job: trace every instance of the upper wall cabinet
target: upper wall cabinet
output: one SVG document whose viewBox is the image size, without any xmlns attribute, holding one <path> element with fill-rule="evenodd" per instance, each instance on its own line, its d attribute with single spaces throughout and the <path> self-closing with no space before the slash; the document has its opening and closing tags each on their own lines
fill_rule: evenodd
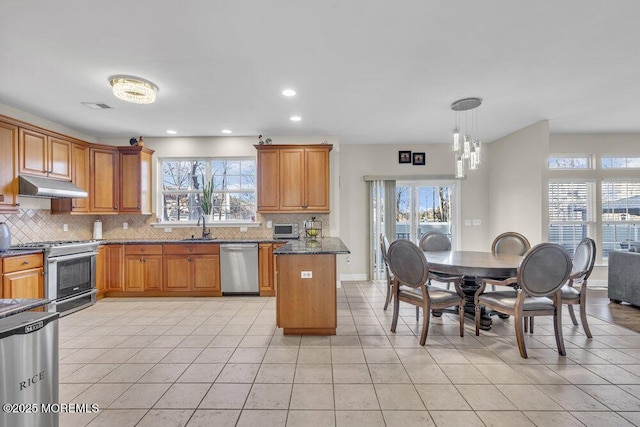
<svg viewBox="0 0 640 427">
<path fill-rule="evenodd" d="M 18 170 L 18 127 L 7 123 L 0 122 L 0 154 L 0 185 L 0 212 L 16 212 L 18 208 L 17 196 L 18 192 L 18 182 L 17 178 Z"/>
<path fill-rule="evenodd" d="M 132 147 L 119 147 L 119 180 L 120 184 L 119 193 L 119 212 L 124 213 L 152 214 L 152 192 L 151 173 L 152 165 L 151 163 L 153 151 L 142 147 L 134 146 Z"/>
<path fill-rule="evenodd" d="M 19 135 L 19 173 L 29 174 L 70 181 L 71 179 L 71 142 L 63 139 L 30 129 L 20 128 Z"/>
<path fill-rule="evenodd" d="M 258 212 L 265 213 L 327 213 L 331 210 L 329 204 L 330 182 L 330 166 L 329 153 L 333 146 L 329 144 L 314 145 L 261 145 L 255 146 L 258 151 Z"/>
<path fill-rule="evenodd" d="M 90 158 L 90 169 L 91 173 L 89 185 L 89 211 L 93 213 L 118 213 L 119 193 L 118 165 L 119 155 L 116 147 L 111 148 L 107 147 L 102 148 L 91 147 L 89 152 Z"/>
</svg>

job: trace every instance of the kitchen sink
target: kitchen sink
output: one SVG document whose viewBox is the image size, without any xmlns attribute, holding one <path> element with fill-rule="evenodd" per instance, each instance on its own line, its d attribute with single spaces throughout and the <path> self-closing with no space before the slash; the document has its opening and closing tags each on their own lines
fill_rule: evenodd
<svg viewBox="0 0 640 427">
<path fill-rule="evenodd" d="M 201 238 L 203 237 L 192 237 L 190 238 L 186 238 L 181 240 L 184 241 L 213 241 L 217 239 L 210 237 Z"/>
</svg>

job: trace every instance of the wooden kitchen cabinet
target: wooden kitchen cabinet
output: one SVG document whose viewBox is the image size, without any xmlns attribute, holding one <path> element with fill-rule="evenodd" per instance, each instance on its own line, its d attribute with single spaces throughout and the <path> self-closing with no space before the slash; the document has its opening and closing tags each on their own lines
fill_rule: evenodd
<svg viewBox="0 0 640 427">
<path fill-rule="evenodd" d="M 162 245 L 125 245 L 124 268 L 124 287 L 125 291 L 162 291 Z"/>
<path fill-rule="evenodd" d="M 279 154 L 280 150 L 271 147 L 267 148 L 262 148 L 258 149 L 257 158 L 257 175 L 258 190 L 257 201 L 258 205 L 257 209 L 259 212 L 274 211 L 278 211 L 280 207 L 279 188 Z"/>
<path fill-rule="evenodd" d="M 71 149 L 72 158 L 71 165 L 71 180 L 75 185 L 89 193 L 90 191 L 90 163 L 89 146 L 85 144 L 73 143 Z M 62 212 L 79 213 L 89 213 L 89 198 L 77 198 L 71 199 L 67 198 L 51 199 L 51 211 L 54 213 Z"/>
<path fill-rule="evenodd" d="M 276 318 L 277 326 L 283 328 L 283 334 L 335 335 L 337 324 L 336 282 L 336 258 L 335 254 L 291 255 L 276 255 Z M 312 277 L 302 278 L 302 272 L 308 273 Z"/>
<path fill-rule="evenodd" d="M 104 245 L 100 245 L 97 249 L 96 266 L 96 280 L 97 298 L 103 298 L 107 291 L 107 262 L 108 264 L 107 255 L 108 247 Z"/>
<path fill-rule="evenodd" d="M 3 153 L 0 157 L 0 213 L 11 213 L 18 212 L 18 127 L 8 123 L 0 122 L 0 153 Z"/>
<path fill-rule="evenodd" d="M 117 245 L 105 245 L 106 251 L 106 286 L 107 292 L 118 292 L 124 290 L 124 245 Z"/>
<path fill-rule="evenodd" d="M 258 212 L 265 213 L 285 212 L 290 213 L 328 213 L 330 209 L 330 152 L 333 146 L 327 143 L 317 145 L 301 145 L 255 146 L 258 151 Z"/>
<path fill-rule="evenodd" d="M 190 292 L 195 295 L 204 295 L 221 296 L 220 277 L 220 258 L 219 254 L 220 248 L 219 244 L 164 244 L 163 249 L 163 291 L 174 292 Z"/>
<path fill-rule="evenodd" d="M 44 285 L 43 258 L 43 254 L 30 254 L 3 258 L 2 261 L 3 268 L 2 285 L 2 298 L 13 299 L 40 299 L 44 298 Z"/>
<path fill-rule="evenodd" d="M 137 146 L 119 147 L 119 201 L 118 210 L 123 213 L 152 214 L 152 184 L 151 180 L 152 176 L 152 158 L 153 150 Z"/>
<path fill-rule="evenodd" d="M 38 131 L 25 128 L 20 128 L 19 135 L 19 173 L 41 176 L 69 181 L 71 180 L 71 148 L 72 142 L 67 140 Z"/>
<path fill-rule="evenodd" d="M 274 258 L 273 251 L 285 244 L 286 243 L 259 243 L 259 250 L 258 262 L 259 266 L 259 286 L 260 296 L 275 296 L 274 275 L 275 271 L 274 266 Z"/>
<path fill-rule="evenodd" d="M 119 191 L 118 163 L 119 157 L 117 147 L 110 148 L 106 147 L 102 148 L 90 147 L 89 152 L 90 159 L 89 202 L 89 211 L 92 213 L 101 213 L 105 214 L 114 213 L 118 213 Z"/>
</svg>

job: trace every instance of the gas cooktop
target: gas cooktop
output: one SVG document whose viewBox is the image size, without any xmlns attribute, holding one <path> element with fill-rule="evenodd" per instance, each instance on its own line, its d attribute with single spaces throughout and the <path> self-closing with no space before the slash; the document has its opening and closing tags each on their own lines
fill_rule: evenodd
<svg viewBox="0 0 640 427">
<path fill-rule="evenodd" d="M 18 244 L 11 246 L 11 249 L 17 250 L 22 249 L 38 249 L 55 247 L 62 246 L 66 246 L 81 245 L 91 243 L 98 243 L 94 240 L 60 240 L 58 241 L 53 241 L 31 242 Z"/>
</svg>

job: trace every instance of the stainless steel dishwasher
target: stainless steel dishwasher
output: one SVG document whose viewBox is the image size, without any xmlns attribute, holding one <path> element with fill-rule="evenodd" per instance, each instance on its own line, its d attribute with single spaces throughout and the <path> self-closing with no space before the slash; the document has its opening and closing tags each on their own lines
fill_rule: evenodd
<svg viewBox="0 0 640 427">
<path fill-rule="evenodd" d="M 258 243 L 239 243 L 237 244 L 221 244 L 220 251 L 220 256 L 221 288 L 223 295 L 232 295 L 236 294 L 253 295 L 259 295 L 258 268 Z"/>
</svg>

